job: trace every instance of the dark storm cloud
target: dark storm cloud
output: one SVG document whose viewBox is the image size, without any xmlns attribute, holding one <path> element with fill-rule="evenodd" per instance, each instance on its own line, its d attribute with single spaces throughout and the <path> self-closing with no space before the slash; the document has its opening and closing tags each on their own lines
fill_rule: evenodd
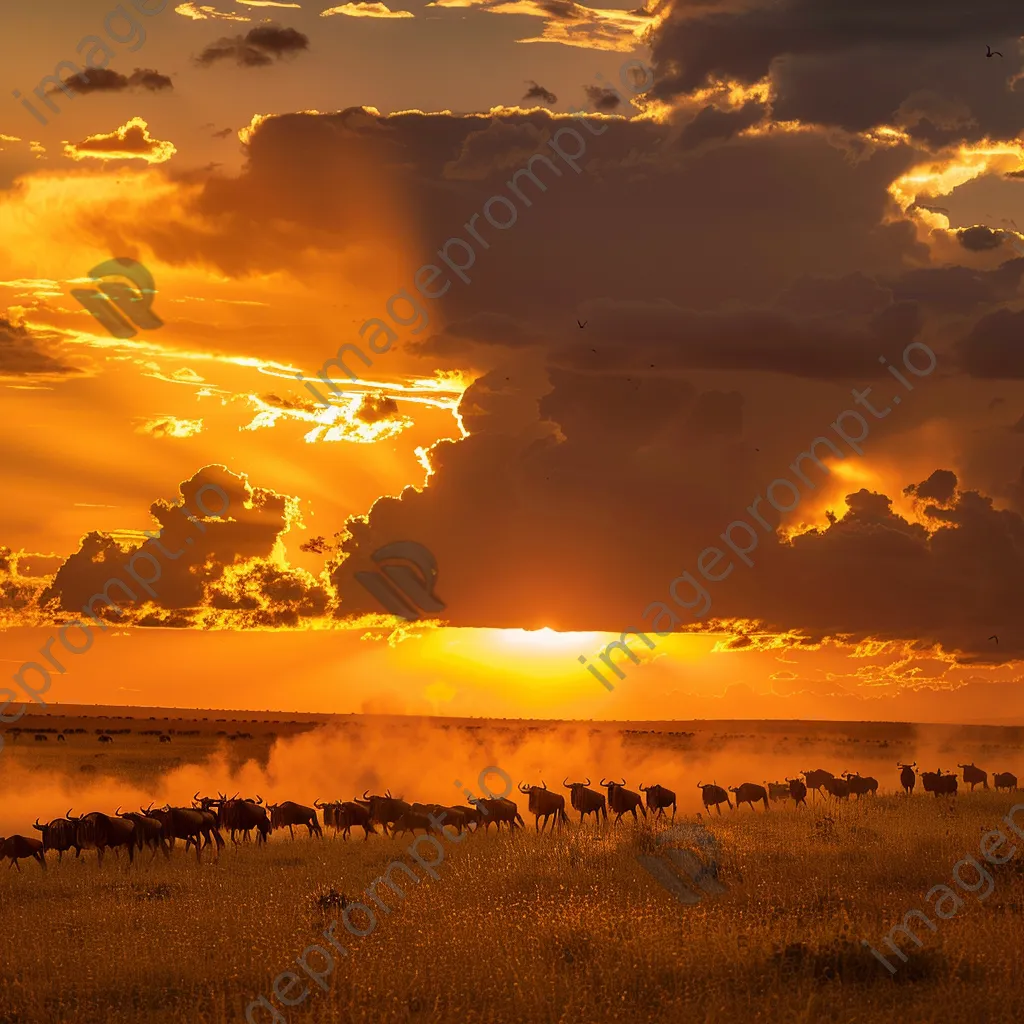
<svg viewBox="0 0 1024 1024">
<path fill-rule="evenodd" d="M 666 100 L 695 91 L 717 76 L 751 84 L 771 74 L 775 90 L 774 115 L 781 120 L 794 119 L 860 131 L 896 119 L 929 144 L 947 144 L 960 139 L 1015 136 L 1019 102 L 1006 83 L 1022 67 L 1014 40 L 1024 33 L 1024 9 L 1008 0 L 984 0 L 972 5 L 953 0 L 909 0 L 895 5 L 883 0 L 853 5 L 846 0 L 784 0 L 778 3 L 731 10 L 676 3 L 668 18 L 652 32 L 652 49 L 658 80 L 651 95 Z M 986 43 L 1003 51 L 1005 59 L 985 59 Z"/>
<path fill-rule="evenodd" d="M 281 570 L 269 561 L 274 545 L 292 519 L 292 500 L 271 490 L 250 486 L 245 476 L 231 473 L 222 466 L 208 466 L 180 485 L 180 500 L 173 503 L 158 499 L 150 508 L 163 550 L 148 540 L 138 544 L 120 544 L 110 535 L 93 530 L 83 538 L 79 550 L 64 560 L 38 601 L 49 613 L 78 612 L 115 577 L 127 584 L 127 592 L 118 583 L 108 590 L 111 601 L 127 611 L 123 617 L 97 600 L 95 607 L 108 621 L 180 628 L 196 624 L 195 612 L 203 608 L 244 611 L 236 625 L 268 626 L 293 624 L 297 616 L 323 613 L 327 594 L 303 570 Z M 127 571 L 133 557 L 145 545 L 145 552 L 160 564 L 157 571 L 144 558 L 135 571 L 150 582 L 154 597 Z M 140 605 L 148 601 L 156 607 L 140 615 Z M 227 506 L 221 494 L 206 485 L 214 485 L 227 495 Z M 227 577 L 228 568 L 239 569 Z M 185 512 L 200 520 L 194 523 Z"/>
<path fill-rule="evenodd" d="M 953 498 L 956 492 L 957 479 L 955 474 L 947 470 L 935 470 L 928 479 L 918 484 L 909 485 L 903 492 L 923 501 L 933 501 L 943 505 L 948 504 Z"/>
<path fill-rule="evenodd" d="M 998 248 L 1003 244 L 1004 234 L 999 231 L 995 231 L 983 226 L 974 226 L 959 231 L 955 234 L 961 245 L 967 250 L 977 252 L 990 250 Z"/>
<path fill-rule="evenodd" d="M 972 327 L 968 334 L 956 343 L 955 348 L 960 360 L 961 369 L 975 377 L 994 379 L 1024 379 L 1024 312 L 1001 309 L 981 317 Z"/>
<path fill-rule="evenodd" d="M 154 70 L 136 68 L 129 77 L 108 68 L 94 68 L 76 74 L 66 79 L 64 84 L 81 94 L 93 92 L 118 92 L 133 88 L 143 88 L 153 92 L 167 89 L 174 89 L 171 78 Z M 50 92 L 59 91 L 55 89 Z"/>
<path fill-rule="evenodd" d="M 1016 294 L 1024 268 L 1024 259 L 1010 259 L 994 270 L 982 270 L 961 266 L 934 267 L 910 271 L 886 280 L 896 300 L 917 302 L 942 312 L 970 314 L 983 308 L 1012 300 Z"/>
<path fill-rule="evenodd" d="M 55 357 L 47 353 L 42 346 L 52 340 L 33 333 L 25 326 L 16 324 L 0 316 L 0 377 L 21 377 L 39 374 L 46 375 L 67 375 L 81 373 L 79 369 L 65 364 Z"/>
<path fill-rule="evenodd" d="M 595 110 L 606 113 L 614 113 L 622 102 L 620 97 L 612 88 L 592 85 L 586 85 L 584 89 L 588 101 Z"/>
<path fill-rule="evenodd" d="M 530 79 L 530 87 L 522 98 L 526 101 L 537 99 L 542 100 L 550 106 L 557 103 L 557 96 L 549 90 Z"/>
<path fill-rule="evenodd" d="M 198 65 L 207 66 L 219 60 L 232 59 L 240 66 L 247 67 L 265 66 L 283 58 L 309 48 L 309 38 L 297 30 L 271 24 L 255 27 L 243 36 L 223 37 L 205 48 L 195 60 Z"/>
<path fill-rule="evenodd" d="M 713 106 L 706 106 L 681 130 L 677 143 L 680 149 L 688 150 L 710 141 L 723 141 L 732 137 L 737 133 L 758 123 L 766 114 L 766 107 L 761 103 L 752 101 L 745 104 L 737 110 L 723 111 Z"/>
</svg>

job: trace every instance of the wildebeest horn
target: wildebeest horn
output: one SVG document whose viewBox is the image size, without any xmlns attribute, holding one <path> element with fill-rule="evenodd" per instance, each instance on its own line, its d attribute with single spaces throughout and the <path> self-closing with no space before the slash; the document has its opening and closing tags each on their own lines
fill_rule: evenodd
<svg viewBox="0 0 1024 1024">
<path fill-rule="evenodd" d="M 257 805 L 262 805 L 263 801 L 259 794 L 257 794 L 257 798 L 256 801 Z"/>
<path fill-rule="evenodd" d="M 568 778 L 566 777 L 563 782 L 563 787 L 566 788 L 572 788 L 568 783 Z"/>
<path fill-rule="evenodd" d="M 644 787 L 641 782 L 638 787 L 641 792 L 645 792 L 646 791 Z"/>
<path fill-rule="evenodd" d="M 193 797 L 193 800 L 198 800 L 199 798 L 199 791 L 196 791 L 196 792 Z"/>
<path fill-rule="evenodd" d="M 43 830 L 43 826 L 39 824 L 38 816 L 33 826 L 35 828 L 41 831 Z"/>
<path fill-rule="evenodd" d="M 118 808 L 114 811 L 114 816 L 119 816 L 120 814 L 121 809 L 121 805 L 118 805 Z"/>
<path fill-rule="evenodd" d="M 698 782 L 697 787 L 697 788 L 701 789 L 703 788 L 703 784 L 700 782 Z"/>
<path fill-rule="evenodd" d="M 239 794 L 237 790 L 236 792 L 231 799 L 232 800 L 238 799 L 237 798 Z M 225 800 L 228 798 L 222 794 L 221 793 L 221 798 Z"/>
<path fill-rule="evenodd" d="M 589 776 L 583 784 L 584 786 L 588 786 L 590 785 L 590 781 Z"/>
<path fill-rule="evenodd" d="M 323 808 L 324 804 L 319 802 L 315 798 L 313 806 L 319 809 Z"/>
<path fill-rule="evenodd" d="M 606 780 L 602 778 L 600 785 L 603 786 L 607 786 L 608 784 Z"/>
<path fill-rule="evenodd" d="M 368 790 L 365 790 L 362 799 L 367 800 L 369 799 Z"/>
<path fill-rule="evenodd" d="M 388 788 L 385 795 L 391 800 L 392 796 L 390 792 L 390 789 Z"/>
<path fill-rule="evenodd" d="M 542 780 L 542 788 L 546 790 L 547 789 L 546 782 L 547 781 Z"/>
<path fill-rule="evenodd" d="M 142 812 L 148 816 L 148 815 L 152 809 L 153 805 L 153 802 L 151 801 L 150 805 Z"/>
<path fill-rule="evenodd" d="M 72 808 L 69 808 L 65 818 L 66 816 L 69 820 L 71 817 Z"/>
<path fill-rule="evenodd" d="M 616 785 L 623 786 L 624 788 L 625 784 L 625 781 L 627 781 L 623 778 L 621 782 Z"/>
<path fill-rule="evenodd" d="M 528 791 L 528 787 L 525 787 L 524 783 L 521 781 L 519 784 L 519 788 L 520 792 L 525 793 Z"/>
</svg>

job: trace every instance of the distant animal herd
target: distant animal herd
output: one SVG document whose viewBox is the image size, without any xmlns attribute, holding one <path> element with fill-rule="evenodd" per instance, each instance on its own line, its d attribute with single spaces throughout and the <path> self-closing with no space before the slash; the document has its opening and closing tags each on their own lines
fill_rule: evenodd
<svg viewBox="0 0 1024 1024">
<path fill-rule="evenodd" d="M 80 816 L 66 815 L 43 824 L 37 818 L 34 826 L 41 838 L 18 835 L 0 838 L 0 860 L 7 859 L 20 871 L 19 860 L 33 858 L 46 870 L 46 852 L 56 851 L 59 863 L 67 851 L 96 850 L 100 866 L 107 851 L 126 852 L 130 864 L 144 848 L 169 858 L 177 840 L 184 840 L 186 854 L 192 846 L 199 862 L 207 846 L 218 856 L 226 845 L 221 830 L 227 831 L 233 844 L 248 842 L 255 831 L 257 845 L 265 842 L 272 831 L 286 828 L 294 841 L 294 826 L 306 826 L 309 836 L 323 837 L 322 824 L 347 841 L 352 828 L 362 828 L 365 841 L 380 829 L 392 838 L 419 830 L 429 833 L 452 827 L 458 834 L 506 825 L 509 832 L 525 826 L 516 803 L 506 797 L 480 798 L 467 794 L 467 805 L 408 802 L 386 790 L 383 795 L 366 793 L 350 801 L 314 802 L 312 808 L 292 801 L 265 804 L 262 797 L 248 798 L 194 795 L 191 807 L 149 807 L 123 813 L 120 807 L 111 815 L 96 811 Z M 806 798 L 838 801 L 877 795 L 878 779 L 849 771 L 837 776 L 823 768 L 799 773 L 802 777 L 761 784 L 747 782 L 726 788 L 698 782 L 704 808 L 721 814 L 722 802 L 731 810 L 761 802 L 767 812 L 771 803 L 792 799 L 796 807 L 807 806 Z M 639 786 L 639 793 L 626 788 L 625 781 L 600 780 L 605 793 L 590 788 L 591 779 L 571 783 L 567 777 L 561 786 L 569 792 L 570 805 L 582 826 L 588 814 L 606 824 L 610 812 L 616 826 L 624 814 L 665 817 L 668 808 L 675 819 L 677 795 L 662 785 Z M 546 787 L 519 783 L 538 832 L 569 824 L 565 796 Z M 915 764 L 898 763 L 900 784 L 907 797 L 912 795 L 919 777 L 924 791 L 938 796 L 957 796 L 959 779 L 955 772 L 920 772 Z M 988 773 L 972 764 L 959 764 L 965 785 L 989 789 Z M 995 790 L 1017 790 L 1017 777 L 1006 771 L 993 774 Z"/>
</svg>

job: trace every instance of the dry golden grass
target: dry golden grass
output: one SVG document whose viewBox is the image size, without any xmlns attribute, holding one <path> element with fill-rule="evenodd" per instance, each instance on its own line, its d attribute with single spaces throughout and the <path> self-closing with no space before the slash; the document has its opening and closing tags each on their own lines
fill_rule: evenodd
<svg viewBox="0 0 1024 1024">
<path fill-rule="evenodd" d="M 330 1023 L 452 1020 L 480 1024 L 610 1022 L 807 1022 L 943 1024 L 1016 1021 L 1020 1011 L 1024 848 L 1003 868 L 991 868 L 996 888 L 982 905 L 969 894 L 956 918 L 918 929 L 926 946 L 913 950 L 894 978 L 859 943 L 864 938 L 881 948 L 883 936 L 913 907 L 931 911 L 923 896 L 934 884 L 952 884 L 952 868 L 966 853 L 977 857 L 981 832 L 996 826 L 1019 796 L 978 791 L 954 801 L 884 796 L 828 810 L 835 824 L 822 824 L 825 808 L 733 811 L 703 819 L 721 844 L 720 876 L 729 891 L 683 907 L 640 866 L 635 855 L 656 848 L 651 824 L 569 827 L 553 836 L 536 836 L 529 815 L 526 833 L 470 836 L 461 845 L 446 844 L 438 880 L 405 885 L 404 902 L 382 887 L 381 896 L 394 909 L 362 940 L 336 928 L 350 956 L 339 958 L 327 993 L 314 986 L 301 1006 L 282 1009 L 287 1020 Z M 339 913 L 317 902 L 332 887 L 354 900 L 411 841 L 289 838 L 278 831 L 266 849 L 229 845 L 217 863 L 205 852 L 201 866 L 178 848 L 170 862 L 144 854 L 132 869 L 111 857 L 100 870 L 92 853 L 51 862 L 45 875 L 33 862 L 0 871 L 0 1024 L 182 1022 L 201 1024 L 242 1021 L 249 1001 L 271 993 L 274 977 L 296 969 L 295 959 Z M 176 757 L 198 762 L 217 746 L 208 736 L 166 746 L 128 736 L 98 759 L 112 778 L 144 783 Z M 2 755 L 23 768 L 41 759 L 72 774 L 96 753 L 93 743 L 34 749 L 28 736 Z M 265 758 L 268 727 L 253 725 L 252 757 Z M 690 767 L 679 769 L 690 802 L 696 798 Z M 271 1021 L 269 1012 L 258 1010 L 254 1022 Z M 904 755 L 886 750 L 884 764 Z"/>
</svg>

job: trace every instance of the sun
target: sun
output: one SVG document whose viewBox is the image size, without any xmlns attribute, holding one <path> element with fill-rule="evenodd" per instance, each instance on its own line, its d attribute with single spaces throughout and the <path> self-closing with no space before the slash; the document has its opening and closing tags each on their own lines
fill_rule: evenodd
<svg viewBox="0 0 1024 1024">
<path fill-rule="evenodd" d="M 588 643 L 592 643 L 601 634 L 594 632 L 560 632 L 547 627 L 534 630 L 514 628 L 500 630 L 498 639 L 506 643 L 535 650 L 557 650 L 578 648 Z"/>
</svg>

